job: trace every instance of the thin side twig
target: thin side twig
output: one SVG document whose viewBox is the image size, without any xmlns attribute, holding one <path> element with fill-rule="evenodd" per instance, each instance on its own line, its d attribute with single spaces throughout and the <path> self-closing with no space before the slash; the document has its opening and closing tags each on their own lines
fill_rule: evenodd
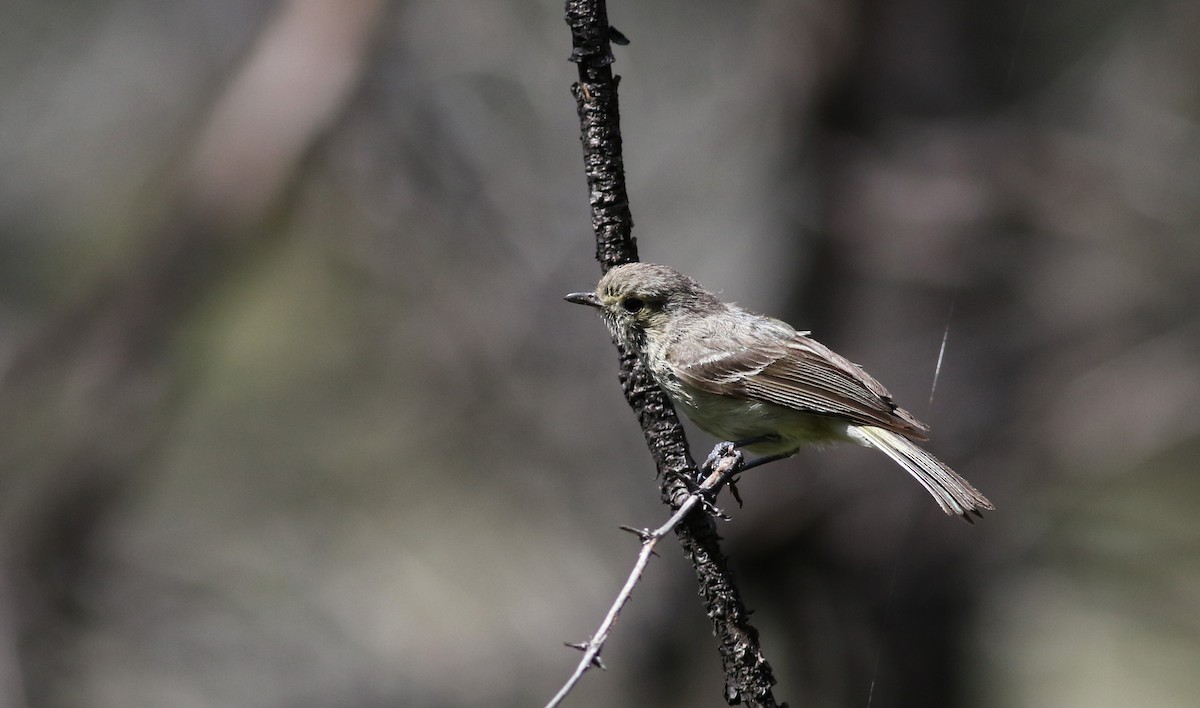
<svg viewBox="0 0 1200 708">
<path fill-rule="evenodd" d="M 640 580 L 658 542 L 675 528 L 699 505 L 707 504 L 725 482 L 738 472 L 743 463 L 742 453 L 727 443 L 717 445 L 704 467 L 712 471 L 701 485 L 686 497 L 668 520 L 655 530 L 642 530 L 626 529 L 636 532 L 642 542 L 636 561 L 626 581 L 596 631 L 586 643 L 568 645 L 583 650 L 583 655 L 573 673 L 552 699 L 546 704 L 546 708 L 556 708 L 574 688 L 589 668 L 600 665 L 599 656 L 623 607 L 629 600 L 636 585 Z"/>
</svg>

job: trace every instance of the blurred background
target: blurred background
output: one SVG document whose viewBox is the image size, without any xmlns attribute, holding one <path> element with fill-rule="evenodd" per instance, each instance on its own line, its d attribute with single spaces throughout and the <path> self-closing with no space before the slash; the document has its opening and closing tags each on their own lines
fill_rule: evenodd
<svg viewBox="0 0 1200 708">
<path fill-rule="evenodd" d="M 653 526 L 666 518 L 640 432 L 618 389 L 616 355 L 598 318 L 560 300 L 597 279 L 561 1 L 8 0 L 0 11 L 0 704 L 5 707 L 542 705 L 567 677 L 578 655 L 561 645 L 590 635 L 630 568 L 637 545 L 618 525 Z M 1187 0 L 684 2 L 612 2 L 609 19 L 633 41 L 617 50 L 629 188 L 642 259 L 670 264 L 747 307 L 781 316 L 866 367 L 934 430 L 930 448 L 987 493 L 998 510 L 973 527 L 943 516 L 920 488 L 883 456 L 859 448 L 807 453 L 748 474 L 722 533 L 778 680 L 777 696 L 798 706 L 1191 706 L 1200 692 L 1200 355 L 1200 4 Z M 587 675 L 568 706 L 723 706 L 719 659 L 689 566 L 667 540 L 603 654 L 608 670 Z M 715 441 L 692 429 L 697 458 Z"/>
</svg>

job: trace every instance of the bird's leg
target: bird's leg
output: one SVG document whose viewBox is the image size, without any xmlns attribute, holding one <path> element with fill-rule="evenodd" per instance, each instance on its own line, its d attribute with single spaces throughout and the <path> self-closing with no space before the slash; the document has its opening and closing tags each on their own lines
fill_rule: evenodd
<svg viewBox="0 0 1200 708">
<path fill-rule="evenodd" d="M 723 442 L 715 446 L 704 463 L 702 464 L 701 469 L 707 473 L 711 473 L 716 463 L 721 459 L 731 454 L 737 446 L 737 443 Z"/>
<path fill-rule="evenodd" d="M 742 500 L 737 488 L 737 483 L 740 479 L 741 474 L 749 470 L 766 464 L 793 456 L 797 452 L 795 451 L 760 457 L 754 460 L 744 463 L 738 471 L 736 475 L 732 477 L 726 482 L 731 494 L 738 503 L 740 508 L 742 505 Z"/>
<path fill-rule="evenodd" d="M 779 442 L 779 437 L 774 434 L 766 434 L 734 441 L 718 443 L 700 468 L 710 474 L 720 460 L 736 450 L 747 446 L 765 442 Z M 743 503 L 737 486 L 740 475 L 747 470 L 795 455 L 795 450 L 784 453 L 764 456 L 748 462 L 743 462 L 733 469 L 733 473 L 723 482 L 740 507 Z"/>
<path fill-rule="evenodd" d="M 798 450 L 793 450 L 783 453 L 764 456 L 748 462 L 742 465 L 739 472 L 743 472 L 756 467 L 793 456 Z M 778 435 L 769 433 L 762 435 L 756 436 L 735 441 L 731 443 L 734 448 L 744 448 L 756 444 L 764 442 L 773 442 L 777 443 L 780 439 Z"/>
<path fill-rule="evenodd" d="M 739 472 L 741 472 L 773 462 L 791 457 L 795 455 L 797 451 L 793 451 L 760 457 L 744 464 Z"/>
<path fill-rule="evenodd" d="M 722 486 L 728 486 L 732 489 L 730 478 L 735 471 L 739 469 L 744 461 L 744 455 L 730 442 L 721 442 L 716 445 L 700 467 L 701 479 L 689 483 L 691 492 L 700 496 L 702 505 L 709 514 L 725 520 L 730 518 L 714 505 L 714 501 Z M 736 491 L 732 492 L 736 498 Z"/>
<path fill-rule="evenodd" d="M 726 485 L 739 506 L 742 506 L 742 500 L 736 485 L 742 473 L 753 468 L 794 455 L 796 451 L 789 452 L 772 455 L 764 456 L 748 462 L 744 462 L 737 471 L 735 475 L 728 479 Z M 769 433 L 761 435 L 721 444 L 718 449 L 724 444 L 736 449 L 764 442 L 779 442 L 779 436 Z M 713 455 L 709 455 L 711 461 L 718 451 L 715 448 Z"/>
</svg>

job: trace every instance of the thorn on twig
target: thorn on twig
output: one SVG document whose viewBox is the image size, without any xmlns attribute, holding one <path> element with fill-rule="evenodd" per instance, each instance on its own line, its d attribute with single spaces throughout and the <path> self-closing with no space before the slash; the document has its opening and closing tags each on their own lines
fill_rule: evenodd
<svg viewBox="0 0 1200 708">
<path fill-rule="evenodd" d="M 654 532 L 644 528 L 640 529 L 624 525 L 619 527 L 619 528 L 635 535 L 639 538 L 643 546 L 652 542 L 659 538 Z M 661 557 L 655 550 L 651 549 L 650 554 L 656 557 Z"/>
<path fill-rule="evenodd" d="M 636 528 L 626 525 L 622 525 L 618 527 L 624 531 L 626 531 L 635 535 L 644 543 L 652 539 L 654 536 L 650 530 L 645 528 Z"/>
<path fill-rule="evenodd" d="M 610 42 L 622 46 L 630 45 L 630 40 L 621 32 L 616 28 L 610 25 L 608 29 Z"/>
<path fill-rule="evenodd" d="M 586 651 L 590 648 L 588 643 L 574 643 L 564 642 L 565 646 L 582 651 Z M 591 661 L 591 665 L 606 671 L 606 667 L 598 655 L 592 657 Z"/>
</svg>

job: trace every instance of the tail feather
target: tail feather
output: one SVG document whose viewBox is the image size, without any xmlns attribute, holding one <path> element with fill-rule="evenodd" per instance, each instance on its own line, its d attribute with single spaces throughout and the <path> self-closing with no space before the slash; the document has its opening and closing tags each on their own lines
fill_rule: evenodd
<svg viewBox="0 0 1200 708">
<path fill-rule="evenodd" d="M 880 450 L 901 466 L 927 490 L 946 514 L 959 516 L 971 522 L 970 513 L 981 516 L 981 510 L 994 510 L 992 503 L 968 482 L 939 460 L 909 440 L 893 432 L 873 426 L 853 426 L 850 431 L 860 442 Z"/>
</svg>

